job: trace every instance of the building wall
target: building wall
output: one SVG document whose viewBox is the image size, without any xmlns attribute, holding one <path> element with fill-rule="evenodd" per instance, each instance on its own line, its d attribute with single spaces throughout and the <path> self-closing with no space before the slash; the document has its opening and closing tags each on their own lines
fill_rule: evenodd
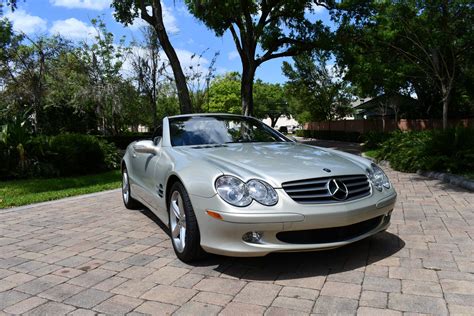
<svg viewBox="0 0 474 316">
<path fill-rule="evenodd" d="M 340 131 L 365 133 L 371 131 L 380 132 L 384 131 L 389 132 L 397 130 L 407 131 L 414 130 L 422 130 L 442 128 L 442 120 L 415 119 L 411 120 L 403 119 L 399 120 L 397 125 L 393 119 L 385 119 L 385 129 L 383 120 L 379 119 L 377 120 L 349 120 L 333 121 L 313 122 L 304 124 L 304 129 L 312 130 L 333 131 Z M 468 118 L 466 119 L 452 119 L 447 123 L 452 127 L 459 125 L 466 127 L 474 127 L 474 118 Z"/>
</svg>

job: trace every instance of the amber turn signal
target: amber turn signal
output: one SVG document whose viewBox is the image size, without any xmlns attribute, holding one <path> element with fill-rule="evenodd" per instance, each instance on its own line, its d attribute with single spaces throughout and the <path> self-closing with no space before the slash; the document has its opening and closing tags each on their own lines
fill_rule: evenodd
<svg viewBox="0 0 474 316">
<path fill-rule="evenodd" d="M 216 219 L 223 220 L 222 216 L 218 213 L 210 210 L 206 210 L 206 213 L 210 216 Z"/>
</svg>

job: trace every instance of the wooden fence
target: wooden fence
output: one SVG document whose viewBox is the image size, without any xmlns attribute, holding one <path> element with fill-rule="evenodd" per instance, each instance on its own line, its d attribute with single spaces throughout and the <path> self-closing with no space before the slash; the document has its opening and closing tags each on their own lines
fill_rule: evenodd
<svg viewBox="0 0 474 316">
<path fill-rule="evenodd" d="M 372 131 L 379 132 L 385 131 L 386 132 L 390 132 L 398 129 L 403 131 L 435 129 L 442 128 L 442 120 L 432 119 L 411 119 L 413 120 L 402 119 L 396 124 L 394 120 L 389 119 L 385 120 L 385 128 L 383 119 L 376 120 L 348 120 L 332 121 L 314 122 L 306 123 L 303 128 L 309 130 L 332 131 L 355 132 L 364 133 Z M 451 128 L 458 125 L 474 128 L 474 118 L 469 118 L 465 119 L 449 119 L 448 124 Z"/>
</svg>

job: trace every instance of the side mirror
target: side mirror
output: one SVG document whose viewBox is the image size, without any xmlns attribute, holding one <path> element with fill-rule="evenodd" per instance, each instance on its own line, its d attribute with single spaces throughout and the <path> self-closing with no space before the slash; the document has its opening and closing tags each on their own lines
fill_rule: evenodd
<svg viewBox="0 0 474 316">
<path fill-rule="evenodd" d="M 155 146 L 159 146 L 158 145 L 160 142 L 162 138 L 161 136 L 158 136 L 153 139 L 153 143 Z"/>
<path fill-rule="evenodd" d="M 155 145 L 151 141 L 149 142 L 139 142 L 133 146 L 134 151 L 138 152 L 136 153 L 153 154 L 153 155 L 157 154 L 157 149 Z"/>
</svg>

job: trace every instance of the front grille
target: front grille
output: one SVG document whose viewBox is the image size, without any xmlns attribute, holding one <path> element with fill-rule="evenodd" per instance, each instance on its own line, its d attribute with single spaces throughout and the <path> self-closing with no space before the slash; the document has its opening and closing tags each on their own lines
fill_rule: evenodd
<svg viewBox="0 0 474 316">
<path fill-rule="evenodd" d="M 292 244 L 320 244 L 338 242 L 352 239 L 362 235 L 374 229 L 381 224 L 384 216 L 381 216 L 351 225 L 339 227 L 319 229 L 295 231 L 278 232 L 276 236 L 280 241 Z"/>
<path fill-rule="evenodd" d="M 334 203 L 354 200 L 365 197 L 370 195 L 371 189 L 369 181 L 366 175 L 349 175 L 345 176 L 327 177 L 321 178 L 309 179 L 286 182 L 282 184 L 282 187 L 289 196 L 296 202 L 304 204 L 311 204 Z M 341 200 L 334 197 L 328 190 L 328 182 L 333 179 L 343 181 L 348 191 L 347 198 Z"/>
</svg>

